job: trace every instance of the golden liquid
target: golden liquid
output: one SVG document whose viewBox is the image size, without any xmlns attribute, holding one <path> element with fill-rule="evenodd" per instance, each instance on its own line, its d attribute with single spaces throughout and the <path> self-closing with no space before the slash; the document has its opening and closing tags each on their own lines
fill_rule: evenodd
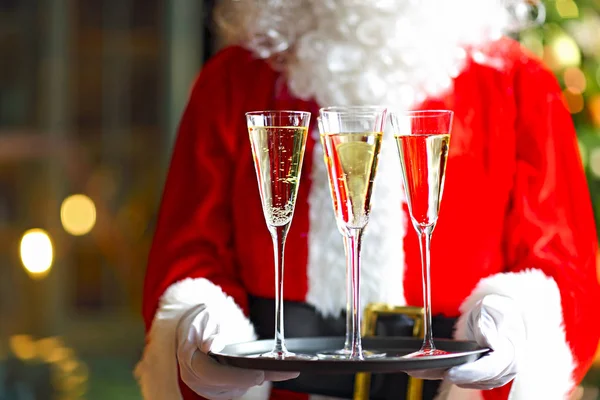
<svg viewBox="0 0 600 400">
<path fill-rule="evenodd" d="M 324 149 L 324 156 L 328 174 L 332 199 L 338 225 L 341 229 L 355 229 L 364 228 L 368 221 L 373 183 L 376 173 L 383 134 L 379 132 L 368 132 L 366 133 L 354 133 L 322 134 L 321 139 Z"/>
<path fill-rule="evenodd" d="M 424 227 L 437 223 L 440 203 L 443 191 L 445 172 L 450 138 L 450 134 L 422 134 L 416 135 L 397 136 L 396 140 L 400 157 L 403 177 L 407 198 L 407 202 L 414 226 Z"/>
<path fill-rule="evenodd" d="M 250 127 L 249 132 L 263 210 L 268 226 L 282 226 L 290 223 L 294 212 L 302 165 L 307 134 L 307 127 Z"/>
</svg>

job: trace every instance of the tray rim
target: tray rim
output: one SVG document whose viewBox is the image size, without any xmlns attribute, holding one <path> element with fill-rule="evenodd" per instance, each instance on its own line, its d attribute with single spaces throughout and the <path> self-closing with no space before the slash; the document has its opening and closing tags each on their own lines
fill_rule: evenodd
<svg viewBox="0 0 600 400">
<path fill-rule="evenodd" d="M 427 356 L 415 358 L 407 358 L 403 356 L 368 359 L 364 360 L 337 360 L 327 359 L 301 360 L 280 360 L 264 358 L 258 358 L 256 353 L 251 356 L 228 353 L 227 348 L 238 346 L 251 345 L 255 346 L 260 344 L 269 345 L 273 343 L 273 338 L 230 344 L 219 351 L 207 353 L 220 364 L 241 368 L 275 371 L 315 372 L 333 374 L 367 372 L 403 372 L 411 370 L 419 370 L 445 368 L 472 362 L 488 353 L 491 349 L 480 346 L 474 341 L 449 339 L 435 339 L 442 349 L 446 347 L 442 344 L 463 344 L 475 347 L 471 350 L 467 350 L 445 355 Z M 387 343 L 401 341 L 421 344 L 422 339 L 413 337 L 393 336 L 385 337 L 370 337 L 362 339 L 368 343 L 378 342 L 383 345 Z M 292 344 L 291 351 L 295 351 L 292 345 L 300 341 L 315 342 L 321 340 L 331 341 L 336 340 L 343 342 L 344 338 L 333 336 L 324 337 L 307 337 L 286 339 L 286 343 Z M 394 349 L 388 345 L 385 349 Z M 433 366 L 427 367 L 428 363 Z"/>
</svg>

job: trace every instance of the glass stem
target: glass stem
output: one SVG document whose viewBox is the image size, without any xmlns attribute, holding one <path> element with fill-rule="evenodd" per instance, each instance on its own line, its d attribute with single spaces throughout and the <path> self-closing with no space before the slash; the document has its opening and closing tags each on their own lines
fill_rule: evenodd
<svg viewBox="0 0 600 400">
<path fill-rule="evenodd" d="M 419 236 L 422 267 L 423 299 L 425 316 L 424 317 L 424 338 L 421 351 L 430 352 L 435 350 L 435 346 L 433 341 L 432 328 L 431 303 L 430 272 L 430 245 L 433 228 L 433 224 L 428 226 L 419 228 Z"/>
<path fill-rule="evenodd" d="M 352 340 L 351 335 L 353 327 L 353 315 L 352 311 L 353 295 L 353 261 L 351 255 L 351 241 L 347 236 L 343 236 L 344 245 L 346 256 L 346 337 L 343 351 L 350 353 L 352 349 Z"/>
<path fill-rule="evenodd" d="M 284 341 L 284 319 L 283 298 L 284 276 L 284 251 L 285 243 L 290 223 L 282 226 L 274 226 L 271 231 L 275 257 L 275 282 L 276 286 L 275 297 L 275 326 L 274 345 L 273 352 L 283 355 L 287 352 Z"/>
<path fill-rule="evenodd" d="M 350 260 L 352 268 L 351 273 L 352 298 L 351 301 L 351 326 L 352 324 L 350 343 L 351 341 L 351 351 L 350 358 L 357 359 L 363 359 L 361 340 L 361 331 L 360 327 L 361 319 L 360 294 L 360 254 L 363 228 L 358 229 L 349 229 L 348 241 L 350 245 Z"/>
</svg>

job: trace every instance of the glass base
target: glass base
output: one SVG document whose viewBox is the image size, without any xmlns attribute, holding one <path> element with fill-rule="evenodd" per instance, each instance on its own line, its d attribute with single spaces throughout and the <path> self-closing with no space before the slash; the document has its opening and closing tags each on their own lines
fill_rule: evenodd
<svg viewBox="0 0 600 400">
<path fill-rule="evenodd" d="M 269 358 L 283 360 L 314 360 L 318 357 L 311 355 L 301 354 L 297 354 L 292 352 L 286 351 L 280 351 L 278 352 L 274 351 L 261 354 L 258 356 L 264 358 Z"/>
<path fill-rule="evenodd" d="M 323 351 L 317 353 L 318 358 L 323 359 L 328 359 L 330 360 L 335 359 L 340 360 L 351 359 L 351 354 L 352 354 L 351 350 L 345 349 L 341 349 L 337 350 Z M 382 358 L 386 356 L 386 353 L 382 352 L 363 350 L 362 353 L 364 359 Z"/>
<path fill-rule="evenodd" d="M 437 356 L 450 354 L 451 353 L 442 350 L 436 349 L 421 349 L 421 350 L 406 355 L 403 357 L 410 358 L 415 358 L 429 356 Z"/>
</svg>

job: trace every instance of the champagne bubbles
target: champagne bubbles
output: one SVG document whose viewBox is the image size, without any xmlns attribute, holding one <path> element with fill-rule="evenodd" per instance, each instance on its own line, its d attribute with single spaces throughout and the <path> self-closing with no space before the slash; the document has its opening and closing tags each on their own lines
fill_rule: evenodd
<svg viewBox="0 0 600 400">
<path fill-rule="evenodd" d="M 293 214 L 294 209 L 293 205 L 289 205 L 282 209 L 278 208 L 269 208 L 265 210 L 265 214 L 268 225 L 273 226 L 283 226 L 287 224 L 291 221 Z"/>
</svg>

